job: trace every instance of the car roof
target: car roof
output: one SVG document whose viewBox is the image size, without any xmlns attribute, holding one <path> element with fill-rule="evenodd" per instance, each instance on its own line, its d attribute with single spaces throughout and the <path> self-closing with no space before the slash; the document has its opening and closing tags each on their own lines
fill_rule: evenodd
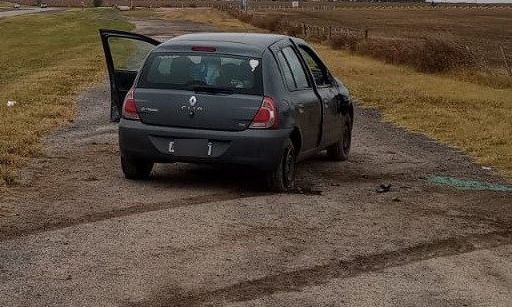
<svg viewBox="0 0 512 307">
<path fill-rule="evenodd" d="M 185 51 L 185 49 L 191 46 L 211 46 L 216 47 L 218 51 L 222 53 L 253 56 L 260 56 L 268 47 L 281 40 L 290 38 L 289 36 L 276 34 L 254 33 L 214 33 L 195 33 L 178 36 L 167 41 L 158 46 L 158 48 L 154 51 Z"/>
</svg>

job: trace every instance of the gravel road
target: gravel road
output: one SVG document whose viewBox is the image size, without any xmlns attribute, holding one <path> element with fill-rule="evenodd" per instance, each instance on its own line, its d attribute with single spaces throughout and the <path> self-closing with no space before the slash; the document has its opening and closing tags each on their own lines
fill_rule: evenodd
<svg viewBox="0 0 512 307">
<path fill-rule="evenodd" d="M 0 193 L 0 306 L 184 306 L 209 305 L 255 306 L 512 306 L 512 192 L 462 190 L 430 183 L 429 176 L 447 176 L 491 182 L 503 181 L 490 170 L 484 170 L 460 151 L 383 122 L 377 110 L 357 108 L 352 156 L 346 163 L 330 162 L 322 155 L 300 164 L 298 172 L 299 193 L 269 194 L 260 188 L 260 182 L 248 171 L 182 164 L 158 165 L 151 180 L 144 182 L 127 181 L 122 176 L 118 154 L 116 125 L 108 122 L 109 93 L 106 84 L 86 90 L 77 99 L 77 119 L 46 139 L 45 154 L 23 170 L 18 185 Z M 156 20 L 137 22 L 138 32 L 164 37 L 195 30 L 211 30 L 207 26 L 181 22 L 168 23 Z M 380 184 L 391 184 L 391 190 L 385 194 L 375 192 Z"/>
<path fill-rule="evenodd" d="M 5 17 L 10 17 L 20 15 L 30 14 L 39 13 L 53 12 L 55 11 L 64 10 L 61 8 L 45 8 L 31 7 L 27 7 L 27 8 L 8 10 L 4 11 L 0 11 L 0 18 Z"/>
</svg>

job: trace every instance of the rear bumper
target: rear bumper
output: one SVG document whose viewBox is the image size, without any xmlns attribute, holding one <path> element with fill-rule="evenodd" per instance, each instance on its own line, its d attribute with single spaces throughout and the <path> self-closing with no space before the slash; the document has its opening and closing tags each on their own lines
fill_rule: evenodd
<svg viewBox="0 0 512 307">
<path fill-rule="evenodd" d="M 220 131 L 170 127 L 149 125 L 136 121 L 121 119 L 119 126 L 119 143 L 121 151 L 130 156 L 160 162 L 179 162 L 202 163 L 230 164 L 251 166 L 264 170 L 269 170 L 274 168 L 279 164 L 285 142 L 289 137 L 292 129 L 268 130 L 249 129 L 242 131 Z M 213 144 L 213 151 L 209 157 L 206 153 L 206 147 L 203 155 L 184 153 L 177 155 L 169 152 L 169 142 L 179 139 L 206 139 Z"/>
</svg>

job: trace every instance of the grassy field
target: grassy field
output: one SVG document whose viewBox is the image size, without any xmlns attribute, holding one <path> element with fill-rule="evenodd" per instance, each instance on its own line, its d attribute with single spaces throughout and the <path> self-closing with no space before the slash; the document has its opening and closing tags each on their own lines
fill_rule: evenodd
<svg viewBox="0 0 512 307">
<path fill-rule="evenodd" d="M 496 88 L 512 88 L 512 7 L 493 8 L 489 7 L 457 7 L 441 6 L 433 8 L 428 5 L 416 5 L 409 7 L 400 6 L 383 9 L 377 5 L 365 7 L 344 6 L 328 10 L 298 9 L 275 9 L 257 8 L 246 13 L 236 10 L 223 8 L 229 13 L 242 21 L 271 31 L 300 36 L 312 41 L 328 41 L 333 48 L 349 50 L 360 55 L 370 56 L 388 63 L 412 67 L 421 72 L 449 74 L 452 78 L 490 86 Z"/>
<path fill-rule="evenodd" d="M 39 154 L 41 137 L 47 134 L 50 130 L 71 120 L 74 113 L 73 97 L 82 89 L 93 82 L 98 82 L 105 77 L 105 65 L 97 29 L 103 27 L 129 30 L 133 28 L 117 11 L 110 9 L 91 9 L 86 11 L 76 10 L 53 14 L 29 15 L 0 19 L 0 35 L 2 42 L 0 53 L 0 181 L 13 182 L 16 168 L 24 164 L 27 158 Z M 12 107 L 7 107 L 7 100 L 14 100 L 18 103 Z"/>
<path fill-rule="evenodd" d="M 336 26 L 363 31 L 368 29 L 369 37 L 412 39 L 420 39 L 426 36 L 440 36 L 463 43 L 475 52 L 488 60 L 489 64 L 496 66 L 503 66 L 503 61 L 499 49 L 501 43 L 512 55 L 512 9 L 498 8 L 477 8 L 471 9 L 449 8 L 427 8 L 377 9 L 366 8 L 350 9 L 339 8 L 327 11 L 306 11 L 291 10 L 271 11 L 267 10 L 257 11 L 257 14 L 266 15 L 276 15 L 292 22 L 313 24 L 320 26 Z"/>
<path fill-rule="evenodd" d="M 392 122 L 413 131 L 419 132 L 464 150 L 485 165 L 492 165 L 507 177 L 512 178 L 512 94 L 512 88 L 496 89 L 483 85 L 458 80 L 445 75 L 423 74 L 407 67 L 387 64 L 371 58 L 352 54 L 346 51 L 334 50 L 325 45 L 316 44 L 317 49 L 336 75 L 346 82 L 352 93 L 363 106 L 379 107 L 383 112 L 385 120 Z M 232 31 L 251 31 L 255 28 L 230 17 L 226 13 L 207 9 L 175 9 L 161 11 L 160 15 L 166 18 L 205 21 L 222 29 Z"/>
</svg>

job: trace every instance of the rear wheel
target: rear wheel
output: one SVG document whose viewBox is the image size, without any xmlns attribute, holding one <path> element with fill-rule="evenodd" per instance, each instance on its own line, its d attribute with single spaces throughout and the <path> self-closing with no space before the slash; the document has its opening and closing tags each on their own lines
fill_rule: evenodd
<svg viewBox="0 0 512 307">
<path fill-rule="evenodd" d="M 277 168 L 270 172 L 267 176 L 267 182 L 268 186 L 272 191 L 277 192 L 285 192 L 291 190 L 295 187 L 296 154 L 295 149 L 291 140 L 288 140 L 285 146 L 281 160 Z"/>
<path fill-rule="evenodd" d="M 140 159 L 136 159 L 129 157 L 125 155 L 121 155 L 121 162 L 122 168 L 125 178 L 135 180 L 147 179 L 151 173 L 154 163 Z"/>
<path fill-rule="evenodd" d="M 352 121 L 350 116 L 351 115 L 347 114 L 343 116 L 343 130 L 341 138 L 338 142 L 332 145 L 327 148 L 327 154 L 330 159 L 338 161 L 344 161 L 348 159 L 351 147 L 352 127 Z"/>
</svg>

